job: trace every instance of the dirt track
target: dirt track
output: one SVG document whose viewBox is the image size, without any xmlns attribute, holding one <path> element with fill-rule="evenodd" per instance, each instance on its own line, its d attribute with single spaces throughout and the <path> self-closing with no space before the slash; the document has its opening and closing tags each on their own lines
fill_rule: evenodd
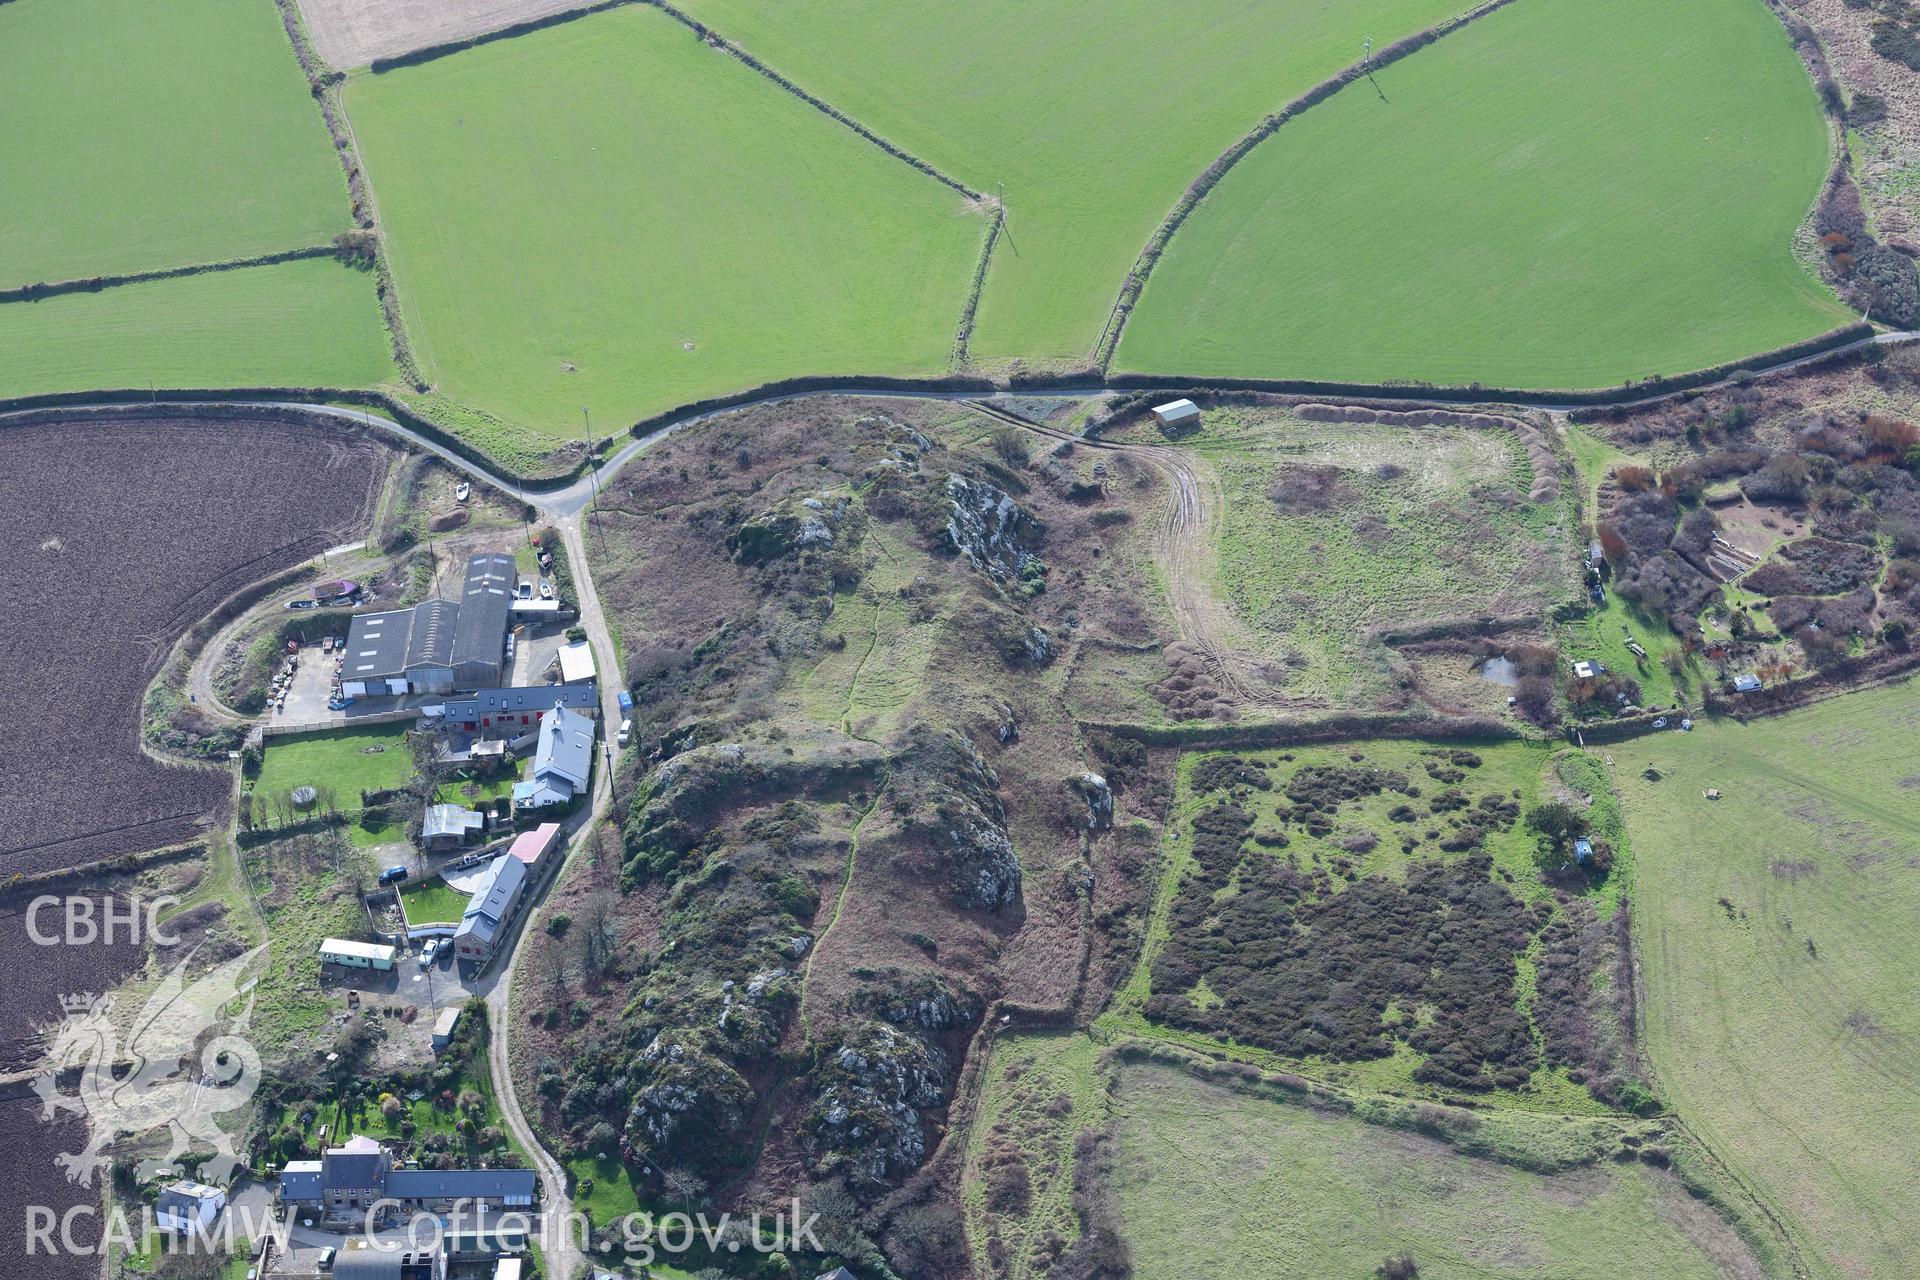
<svg viewBox="0 0 1920 1280">
<path fill-rule="evenodd" d="M 1170 496 L 1165 514 L 1153 535 L 1153 555 L 1166 569 L 1169 596 L 1180 641 L 1201 654 L 1217 684 L 1243 710 L 1280 709 L 1288 705 L 1277 697 L 1238 638 L 1239 630 L 1211 580 L 1214 539 L 1224 498 L 1216 475 L 1204 463 L 1196 465 L 1185 451 L 1168 446 L 1123 444 L 1092 440 L 1023 419 L 981 402 L 968 401 L 969 406 L 999 420 L 1052 439 L 1132 457 L 1167 480 Z"/>
<path fill-rule="evenodd" d="M 314 48 L 333 67 L 344 70 L 363 66 L 378 58 L 392 57 L 425 47 L 467 38 L 527 21 L 583 7 L 589 0 L 298 0 Z"/>
</svg>

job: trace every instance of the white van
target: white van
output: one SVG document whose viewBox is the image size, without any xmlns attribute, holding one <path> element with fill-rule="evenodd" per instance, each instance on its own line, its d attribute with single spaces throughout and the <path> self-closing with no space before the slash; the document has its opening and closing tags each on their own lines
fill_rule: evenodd
<svg viewBox="0 0 1920 1280">
<path fill-rule="evenodd" d="M 621 721 L 617 734 L 617 745 L 623 749 L 630 744 L 632 728 L 632 723 L 630 718 Z"/>
</svg>

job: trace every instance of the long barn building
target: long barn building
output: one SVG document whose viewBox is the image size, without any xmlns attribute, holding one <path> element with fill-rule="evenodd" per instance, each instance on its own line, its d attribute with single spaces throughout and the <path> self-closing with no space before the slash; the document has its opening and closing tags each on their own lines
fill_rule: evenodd
<svg viewBox="0 0 1920 1280">
<path fill-rule="evenodd" d="M 515 569 L 513 557 L 498 552 L 469 557 L 461 601 L 427 600 L 408 608 L 356 616 L 351 623 L 341 670 L 342 692 L 351 697 L 386 696 L 495 688 L 501 684 Z"/>
</svg>

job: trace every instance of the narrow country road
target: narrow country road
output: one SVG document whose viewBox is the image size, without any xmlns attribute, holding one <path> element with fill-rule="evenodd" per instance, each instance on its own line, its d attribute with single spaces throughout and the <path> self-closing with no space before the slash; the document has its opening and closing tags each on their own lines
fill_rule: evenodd
<svg viewBox="0 0 1920 1280">
<path fill-rule="evenodd" d="M 511 1046 L 513 1025 L 512 998 L 515 978 L 526 952 L 524 939 L 545 907 L 544 898 L 524 915 L 505 965 L 497 972 L 485 998 L 492 1030 L 489 1053 L 489 1072 L 503 1120 L 514 1137 L 531 1155 L 542 1186 L 544 1232 L 541 1236 L 549 1273 L 557 1280 L 573 1280 L 589 1262 L 573 1228 L 573 1210 L 565 1170 L 541 1143 L 520 1104 L 513 1081 Z M 611 814 L 614 795 L 612 781 L 617 759 L 612 740 L 621 718 L 616 695 L 622 686 L 614 644 L 588 566 L 583 529 L 585 517 L 577 511 L 555 520 L 573 571 L 582 628 L 586 630 L 600 676 L 599 689 L 602 702 L 601 760 L 595 773 L 592 806 L 585 817 L 576 816 L 569 832 L 570 858 L 583 856 L 579 848 Z M 568 871 L 565 864 L 548 884 L 548 891 Z"/>
<path fill-rule="evenodd" d="M 600 675 L 602 754 L 589 811 L 570 820 L 569 840 L 576 846 L 612 814 L 615 757 L 611 738 L 621 718 L 616 696 L 622 682 L 617 653 L 593 579 L 586 544 L 587 514 L 600 488 L 643 451 L 692 425 L 754 407 L 821 396 L 961 401 L 999 394 L 993 390 L 911 390 L 896 386 L 881 388 L 853 387 L 770 395 L 725 408 L 684 414 L 646 436 L 628 441 L 591 473 L 552 490 L 530 490 L 402 424 L 364 409 L 296 402 L 249 402 L 255 407 L 298 410 L 316 417 L 345 421 L 399 438 L 470 476 L 528 503 L 559 530 L 573 570 L 580 614 Z M 1240 698 L 1260 703 L 1241 654 L 1228 642 L 1223 605 L 1196 575 L 1208 564 L 1220 496 L 1178 451 L 1149 445 L 1108 445 L 1082 440 L 1086 444 L 1131 453 L 1166 477 L 1172 490 L 1168 509 L 1155 544 L 1166 562 L 1180 631 L 1202 651 Z M 558 1280 L 580 1280 L 589 1260 L 570 1228 L 574 1213 L 565 1169 L 543 1146 L 518 1101 L 511 1070 L 512 988 L 524 950 L 516 936 L 506 963 L 482 986 L 491 1024 L 489 1072 L 505 1125 L 530 1156 L 541 1184 L 546 1230 L 542 1234 L 549 1273 Z M 1828 351 L 1751 371 L 1747 377 L 1792 370 L 1872 345 L 1892 346 L 1920 338 L 1920 333 L 1880 333 Z M 1021 393 L 1032 398 L 1078 399 L 1104 392 L 1139 389 L 1105 382 Z M 212 695 L 209 662 L 196 662 L 189 685 L 211 714 L 226 712 Z M 1504 402 L 1558 412 L 1584 407 L 1536 396 Z M 523 936 L 544 908 L 544 896 L 521 919 L 518 932 Z M 61 407 L 75 414 L 128 407 L 77 404 Z M 1664 392 L 1626 403 L 1630 406 L 1666 399 L 1678 392 Z M 1023 420 L 1018 425 L 1049 435 L 1063 434 Z M 1383 390 L 1364 397 L 1373 400 L 1394 398 Z M 1730 378 L 1691 391 L 1726 387 Z M 32 410 L 0 415 L 0 425 L 10 418 Z M 191 407 L 192 401 L 172 401 L 171 407 Z"/>
</svg>

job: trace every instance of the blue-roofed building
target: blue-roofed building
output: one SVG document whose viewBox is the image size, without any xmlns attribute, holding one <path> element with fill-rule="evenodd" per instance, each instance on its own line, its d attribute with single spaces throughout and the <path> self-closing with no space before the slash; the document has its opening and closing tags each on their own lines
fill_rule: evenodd
<svg viewBox="0 0 1920 1280">
<path fill-rule="evenodd" d="M 316 1203 L 321 1199 L 323 1184 L 323 1161 L 290 1161 L 284 1167 L 280 1177 L 280 1191 L 283 1199 L 289 1203 Z"/>
<path fill-rule="evenodd" d="M 529 866 L 525 861 L 508 854 L 497 858 L 483 875 L 470 900 L 453 940 L 456 958 L 482 964 L 488 959 L 518 907 L 521 893 L 526 886 Z"/>
<path fill-rule="evenodd" d="M 541 720 L 538 741 L 526 780 L 516 784 L 512 792 L 515 809 L 538 809 L 569 803 L 576 795 L 586 791 L 591 774 L 595 724 L 592 718 L 556 704 Z"/>
</svg>

